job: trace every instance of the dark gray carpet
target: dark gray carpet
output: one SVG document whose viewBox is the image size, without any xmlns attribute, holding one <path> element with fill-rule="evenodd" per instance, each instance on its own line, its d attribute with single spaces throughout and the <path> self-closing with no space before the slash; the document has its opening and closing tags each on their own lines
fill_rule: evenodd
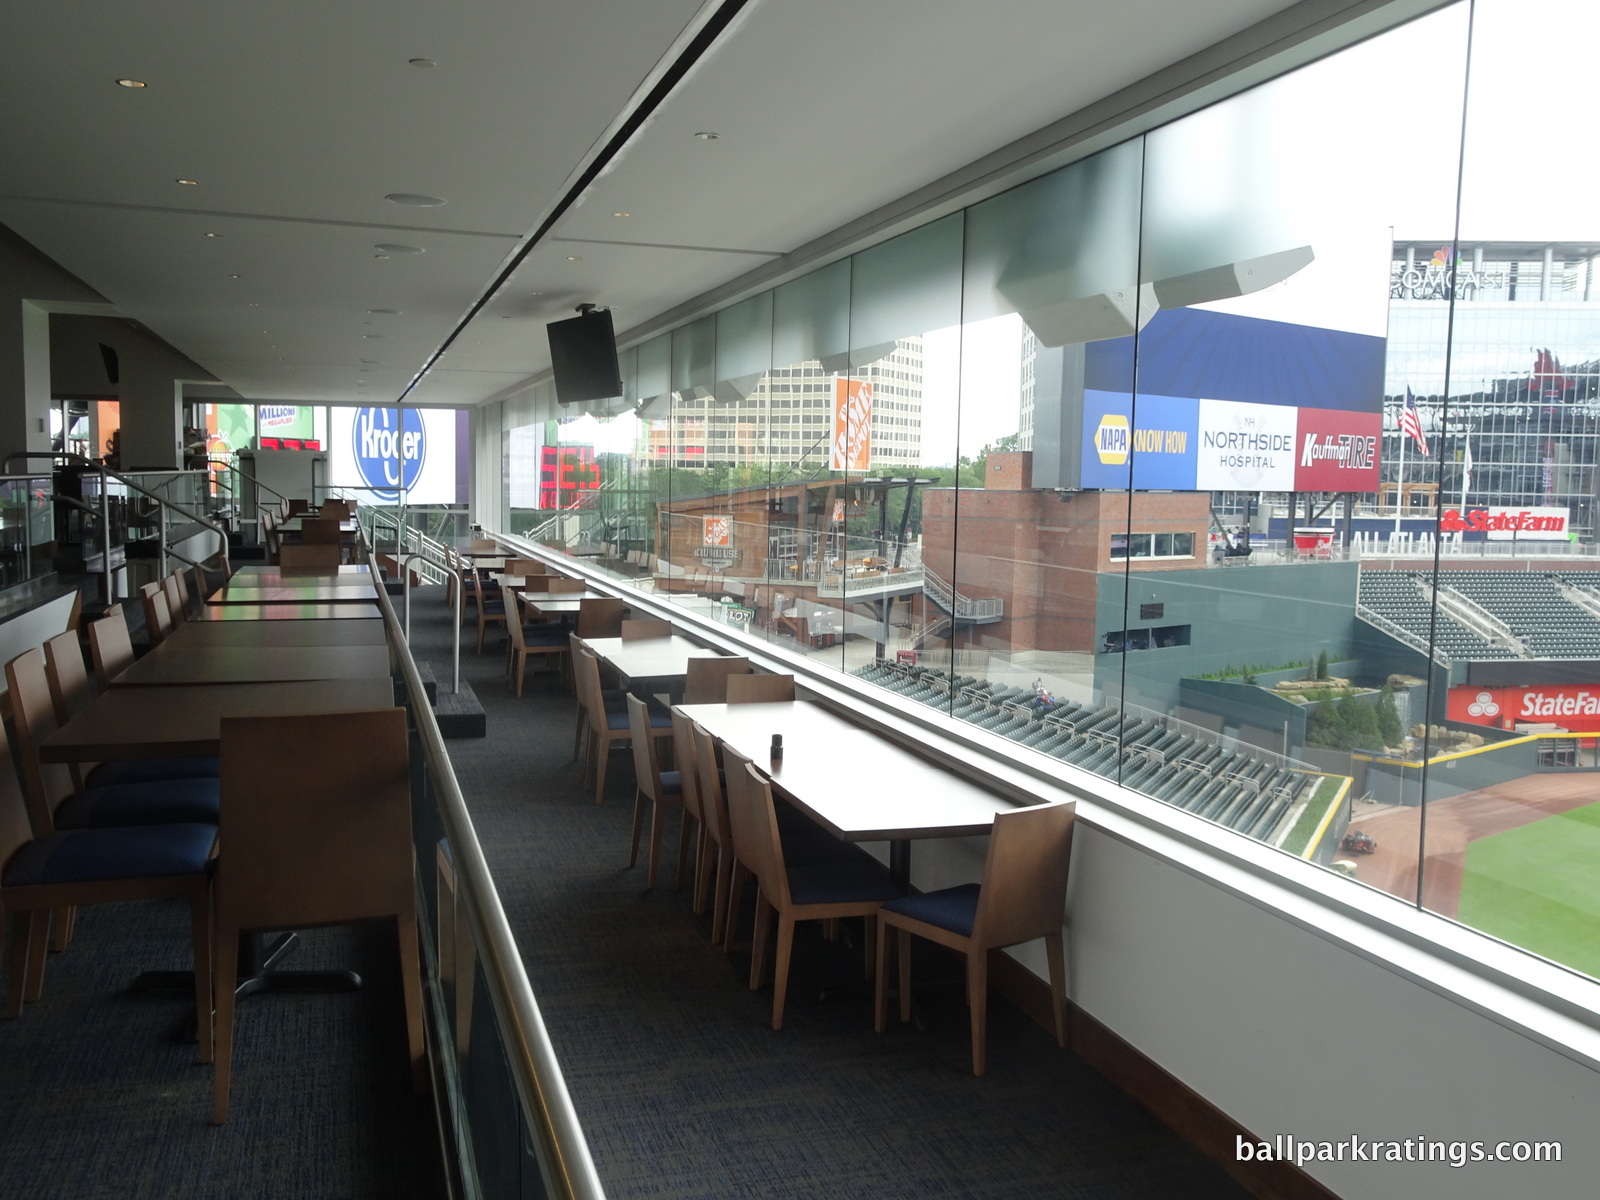
<svg viewBox="0 0 1600 1200">
<path fill-rule="evenodd" d="M 716 951 L 667 867 L 660 891 L 645 892 L 643 868 L 624 870 L 633 794 L 631 757 L 614 753 L 605 805 L 597 807 L 570 762 L 573 702 L 553 675 L 530 677 L 524 698 L 513 698 L 501 673 L 503 640 L 478 658 L 468 636 L 462 667 L 488 712 L 488 739 L 450 742 L 451 753 L 605 1186 L 612 1197 L 931 1198 L 943 1197 L 1230 1198 L 1246 1195 L 1225 1175 L 1002 999 L 991 1000 L 988 1076 L 973 1079 L 959 965 L 935 949 L 917 960 L 923 1025 L 873 1034 L 869 994 L 822 999 L 823 989 L 854 990 L 862 983 L 859 949 L 801 928 L 783 1031 L 768 1028 L 771 993 L 746 990 L 748 955 Z M 413 647 L 449 679 L 449 622 L 435 592 L 413 597 Z"/>
</svg>

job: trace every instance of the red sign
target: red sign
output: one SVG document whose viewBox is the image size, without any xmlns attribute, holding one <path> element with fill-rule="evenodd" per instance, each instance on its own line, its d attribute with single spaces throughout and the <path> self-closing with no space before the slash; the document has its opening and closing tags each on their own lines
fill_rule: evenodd
<svg viewBox="0 0 1600 1200">
<path fill-rule="evenodd" d="M 600 472 L 594 458 L 593 448 L 589 446 L 544 446 L 541 450 L 541 461 L 539 481 L 539 508 L 555 508 L 574 503 L 577 492 L 595 490 L 600 487 Z"/>
<path fill-rule="evenodd" d="M 1451 720 L 1510 729 L 1519 724 L 1548 723 L 1576 732 L 1600 732 L 1600 684 L 1588 686 L 1576 685 L 1485 688 L 1467 686 L 1450 688 L 1447 699 L 1447 713 Z"/>
<path fill-rule="evenodd" d="M 1379 485 L 1379 454 L 1382 414 L 1302 408 L 1298 410 L 1295 456 L 1294 486 L 1297 491 L 1354 492 L 1376 492 Z"/>
<path fill-rule="evenodd" d="M 1487 533 L 1491 540 L 1509 540 L 1513 535 L 1542 540 L 1567 540 L 1569 510 L 1563 507 L 1549 506 L 1518 509 L 1502 506 L 1469 509 L 1464 513 L 1458 508 L 1445 509 L 1440 518 L 1440 532 L 1478 531 Z"/>
</svg>

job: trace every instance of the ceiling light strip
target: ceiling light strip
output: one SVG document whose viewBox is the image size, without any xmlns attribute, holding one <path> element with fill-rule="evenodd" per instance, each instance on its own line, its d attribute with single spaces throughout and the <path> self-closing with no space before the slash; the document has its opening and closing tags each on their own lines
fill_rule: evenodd
<svg viewBox="0 0 1600 1200">
<path fill-rule="evenodd" d="M 652 88 L 626 113 L 610 138 L 573 181 L 544 220 L 502 268 L 435 351 L 429 357 L 394 402 L 403 403 L 428 372 L 515 273 L 594 180 L 614 161 L 633 136 L 649 120 L 752 0 L 723 0 L 658 78 Z"/>
</svg>

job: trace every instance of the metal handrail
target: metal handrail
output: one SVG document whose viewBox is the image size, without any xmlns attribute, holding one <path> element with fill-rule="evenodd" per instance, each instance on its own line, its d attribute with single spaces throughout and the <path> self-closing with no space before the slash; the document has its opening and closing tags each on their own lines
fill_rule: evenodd
<svg viewBox="0 0 1600 1200">
<path fill-rule="evenodd" d="M 410 586 L 411 572 L 405 568 L 408 559 L 421 558 L 430 565 L 439 566 L 455 579 L 456 607 L 452 623 L 454 631 L 452 694 L 460 694 L 461 629 L 465 582 L 463 574 L 452 566 L 430 563 L 424 551 L 402 551 L 397 557 L 398 569 L 401 573 L 404 602 L 404 629 L 406 641 L 409 646 L 411 625 Z"/>
<path fill-rule="evenodd" d="M 539 1146 L 537 1156 L 548 1196 L 561 1200 L 604 1200 L 604 1192 L 544 1022 L 432 710 L 408 643 L 396 646 L 396 656 L 409 695 L 423 701 L 412 706 L 419 742 L 438 794 L 438 809 L 449 843 L 456 881 L 456 902 L 465 908 L 491 1003 L 504 1040 L 505 1061 L 519 1097 L 528 1130 Z M 391 630 L 399 624 L 386 592 L 378 590 L 379 605 Z M 368 547 L 369 567 L 376 572 L 375 551 Z"/>
<path fill-rule="evenodd" d="M 221 465 L 227 469 L 235 472 L 252 483 L 259 489 L 263 489 L 270 492 L 281 500 L 290 499 L 280 492 L 261 481 L 245 470 L 236 462 L 227 457 L 217 456 L 207 456 L 208 464 Z"/>
<path fill-rule="evenodd" d="M 106 479 L 115 479 L 136 493 L 174 510 L 218 535 L 220 542 L 220 553 L 224 574 L 231 574 L 227 531 L 215 522 L 183 508 L 175 502 L 131 480 L 121 473 L 80 455 L 68 452 L 32 452 L 20 451 L 9 454 L 0 464 L 0 471 L 7 471 L 14 459 L 47 458 L 53 462 L 61 459 L 99 471 L 101 477 L 102 563 L 107 603 L 115 601 L 110 551 L 109 494 Z M 164 575 L 167 551 L 165 540 L 165 522 L 163 518 L 161 529 L 162 571 Z"/>
</svg>

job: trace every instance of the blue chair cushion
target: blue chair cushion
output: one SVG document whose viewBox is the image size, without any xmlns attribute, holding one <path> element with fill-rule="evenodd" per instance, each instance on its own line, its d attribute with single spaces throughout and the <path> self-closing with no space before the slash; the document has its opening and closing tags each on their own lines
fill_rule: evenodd
<svg viewBox="0 0 1600 1200">
<path fill-rule="evenodd" d="M 659 778 L 662 795 L 682 795 L 682 779 L 681 772 L 674 770 L 662 772 Z"/>
<path fill-rule="evenodd" d="M 57 833 L 33 840 L 22 847 L 6 865 L 0 880 L 7 888 L 49 884 L 147 878 L 200 873 L 204 870 L 217 835 L 215 824 L 170 824 Z"/>
<path fill-rule="evenodd" d="M 671 712 L 652 700 L 648 703 L 650 725 L 652 729 L 671 729 Z M 629 729 L 630 723 L 628 713 L 625 707 L 614 710 L 608 706 L 606 716 L 608 729 L 621 731 Z"/>
<path fill-rule="evenodd" d="M 131 759 L 105 762 L 98 765 L 85 777 L 85 788 L 91 788 L 164 780 L 199 778 L 217 778 L 220 774 L 220 760 L 215 757 Z"/>
<path fill-rule="evenodd" d="M 925 923 L 946 929 L 965 937 L 971 937 L 982 885 L 971 883 L 905 897 L 883 906 L 886 911 L 904 915 Z"/>
<path fill-rule="evenodd" d="M 791 898 L 797 905 L 857 902 L 887 901 L 902 896 L 902 891 L 877 864 L 866 865 L 854 862 L 834 862 L 792 866 L 787 869 Z"/>
<path fill-rule="evenodd" d="M 69 798 L 57 808 L 54 819 L 57 830 L 78 830 L 133 826 L 196 823 L 217 824 L 221 781 L 213 777 L 192 779 L 164 780 L 88 789 Z"/>
</svg>

